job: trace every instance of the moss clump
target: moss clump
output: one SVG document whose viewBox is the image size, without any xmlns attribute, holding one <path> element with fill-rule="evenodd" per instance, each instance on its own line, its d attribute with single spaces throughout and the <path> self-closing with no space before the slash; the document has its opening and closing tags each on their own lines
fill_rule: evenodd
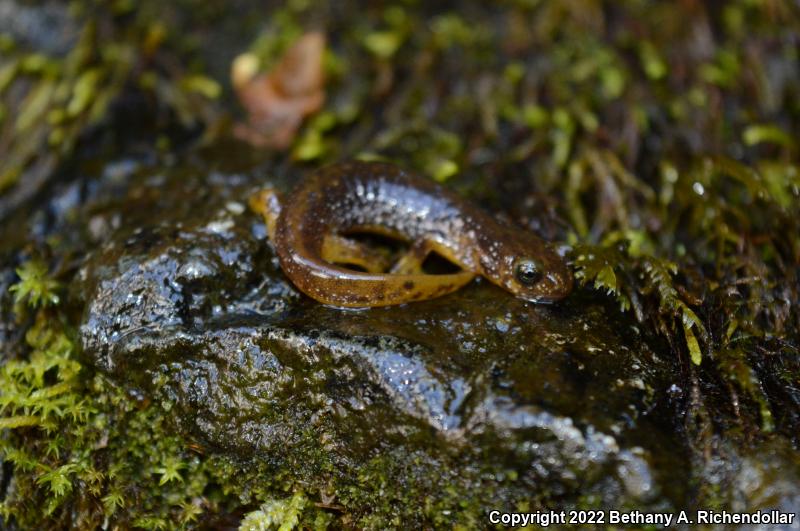
<svg viewBox="0 0 800 531">
<path fill-rule="evenodd" d="M 27 262 L 21 267 L 15 270 L 20 279 L 19 283 L 11 287 L 10 290 L 14 295 L 16 305 L 23 305 L 26 301 L 33 307 L 56 305 L 61 300 L 57 292 L 59 287 L 58 283 L 50 278 L 46 266 L 42 261 L 34 259 Z M 18 307 L 20 313 L 25 310 Z"/>
<path fill-rule="evenodd" d="M 320 512 L 316 512 L 316 517 L 309 521 L 303 518 L 304 510 L 311 504 L 304 494 L 298 492 L 288 499 L 280 500 L 271 500 L 264 503 L 256 510 L 245 515 L 240 524 L 239 528 L 243 531 L 258 531 L 272 529 L 278 529 L 278 531 L 288 531 L 302 525 L 303 528 L 316 529 L 326 529 L 332 519 L 330 515 Z"/>
</svg>

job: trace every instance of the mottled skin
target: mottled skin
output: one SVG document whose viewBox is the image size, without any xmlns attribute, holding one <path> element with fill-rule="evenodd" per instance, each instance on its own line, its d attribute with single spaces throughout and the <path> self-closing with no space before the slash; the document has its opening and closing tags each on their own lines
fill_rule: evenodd
<svg viewBox="0 0 800 531">
<path fill-rule="evenodd" d="M 437 297 L 458 289 L 479 274 L 520 298 L 535 302 L 551 302 L 561 299 L 571 291 L 572 276 L 564 261 L 542 240 L 530 232 L 505 225 L 457 195 L 431 181 L 385 163 L 352 161 L 328 166 L 310 175 L 290 195 L 282 206 L 273 190 L 266 190 L 251 198 L 251 206 L 264 215 L 283 271 L 301 291 L 320 302 L 340 307 L 366 307 L 398 304 Z M 410 242 L 410 250 L 388 273 L 382 272 L 384 265 L 376 266 L 375 254 L 342 236 L 357 232 L 377 233 Z M 437 275 L 422 273 L 421 264 L 432 250 L 463 268 L 459 273 Z M 361 264 L 368 272 L 360 272 L 342 267 L 331 262 Z"/>
</svg>

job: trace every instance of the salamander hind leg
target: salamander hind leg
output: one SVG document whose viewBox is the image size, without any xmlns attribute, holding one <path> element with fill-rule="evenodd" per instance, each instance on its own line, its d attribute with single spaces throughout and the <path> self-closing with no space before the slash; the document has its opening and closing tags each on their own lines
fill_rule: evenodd
<svg viewBox="0 0 800 531">
<path fill-rule="evenodd" d="M 273 188 L 267 187 L 249 196 L 248 203 L 252 211 L 262 216 L 266 225 L 269 238 L 274 242 L 278 219 L 281 211 L 281 197 L 278 191 Z"/>
<path fill-rule="evenodd" d="M 371 273 L 384 273 L 391 264 L 390 258 L 387 254 L 371 248 L 367 245 L 357 241 L 340 235 L 333 234 L 325 237 L 322 247 L 321 256 L 326 262 L 344 265 L 356 265 Z"/>
</svg>

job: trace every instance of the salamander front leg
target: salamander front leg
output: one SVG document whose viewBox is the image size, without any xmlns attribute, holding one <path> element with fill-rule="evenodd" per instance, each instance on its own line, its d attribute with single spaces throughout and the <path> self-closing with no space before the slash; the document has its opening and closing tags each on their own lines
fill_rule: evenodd
<svg viewBox="0 0 800 531">
<path fill-rule="evenodd" d="M 392 267 L 389 272 L 393 274 L 420 274 L 424 273 L 421 267 L 433 248 L 428 240 L 420 240 L 413 243 L 404 255 L 402 255 Z"/>
<path fill-rule="evenodd" d="M 279 192 L 273 188 L 265 188 L 251 195 L 248 201 L 250 207 L 253 211 L 262 216 L 266 225 L 269 238 L 273 243 L 275 236 L 277 223 L 281 210 L 281 198 Z"/>
</svg>

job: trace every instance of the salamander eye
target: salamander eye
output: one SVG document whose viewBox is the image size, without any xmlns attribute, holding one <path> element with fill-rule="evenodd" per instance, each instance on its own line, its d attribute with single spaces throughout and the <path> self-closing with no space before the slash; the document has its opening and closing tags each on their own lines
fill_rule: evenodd
<svg viewBox="0 0 800 531">
<path fill-rule="evenodd" d="M 536 261 L 529 259 L 520 259 L 515 266 L 515 275 L 518 281 L 524 285 L 531 286 L 537 283 L 541 279 L 542 275 L 539 265 Z"/>
</svg>

